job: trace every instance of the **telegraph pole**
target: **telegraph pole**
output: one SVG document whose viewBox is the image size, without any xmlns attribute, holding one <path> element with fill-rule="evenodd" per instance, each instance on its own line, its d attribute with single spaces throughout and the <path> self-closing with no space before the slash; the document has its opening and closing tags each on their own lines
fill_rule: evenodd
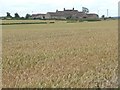
<svg viewBox="0 0 120 90">
<path fill-rule="evenodd" d="M 109 14 L 109 10 L 107 8 L 107 18 Z"/>
<path fill-rule="evenodd" d="M 99 9 L 98 11 L 98 16 L 99 14 Z"/>
</svg>

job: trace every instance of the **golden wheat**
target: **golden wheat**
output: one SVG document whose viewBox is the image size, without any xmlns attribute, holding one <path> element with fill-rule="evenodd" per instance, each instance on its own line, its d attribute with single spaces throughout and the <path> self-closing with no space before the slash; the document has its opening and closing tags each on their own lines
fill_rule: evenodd
<svg viewBox="0 0 120 90">
<path fill-rule="evenodd" d="M 39 25 L 40 24 L 32 25 L 7 25 L 3 26 L 3 87 L 44 87 L 51 88 L 58 87 L 56 88 L 63 87 L 86 88 L 97 87 L 98 84 L 100 88 L 105 87 L 117 87 L 117 73 L 116 75 L 117 69 L 117 38 L 118 40 L 117 33 L 118 35 L 117 28 L 117 21 L 102 21 L 98 22 L 90 22 L 74 23 L 56 22 L 55 24 L 51 24 Z"/>
</svg>

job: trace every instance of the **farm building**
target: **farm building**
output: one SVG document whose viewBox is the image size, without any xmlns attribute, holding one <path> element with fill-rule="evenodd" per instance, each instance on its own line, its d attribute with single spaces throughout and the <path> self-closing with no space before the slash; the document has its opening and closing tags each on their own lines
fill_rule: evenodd
<svg viewBox="0 0 120 90">
<path fill-rule="evenodd" d="M 69 9 L 66 10 L 65 7 L 63 11 L 60 11 L 56 10 L 56 12 L 48 12 L 45 14 L 34 14 L 30 17 L 36 19 L 42 18 L 40 19 L 77 19 L 88 18 L 92 19 L 91 18 L 95 19 L 100 17 L 96 14 L 92 14 L 90 13 L 88 14 L 84 12 L 79 12 L 78 10 L 74 10 L 74 8 L 72 9 L 67 10 Z"/>
<path fill-rule="evenodd" d="M 31 14 L 33 15 L 29 18 L 34 19 L 44 19 L 45 18 L 45 14 Z"/>
</svg>

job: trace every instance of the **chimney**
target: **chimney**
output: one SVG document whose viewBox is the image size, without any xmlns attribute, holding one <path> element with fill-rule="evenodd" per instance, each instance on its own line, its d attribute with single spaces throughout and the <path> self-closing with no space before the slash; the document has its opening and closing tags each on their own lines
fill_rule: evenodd
<svg viewBox="0 0 120 90">
<path fill-rule="evenodd" d="M 64 10 L 65 12 L 65 7 Z"/>
</svg>

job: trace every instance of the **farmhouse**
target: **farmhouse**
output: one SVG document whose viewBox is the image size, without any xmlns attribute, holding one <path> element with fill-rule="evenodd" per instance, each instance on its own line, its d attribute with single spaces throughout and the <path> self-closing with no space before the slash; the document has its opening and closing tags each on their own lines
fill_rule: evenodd
<svg viewBox="0 0 120 90">
<path fill-rule="evenodd" d="M 75 8 L 71 9 L 67 9 L 66 11 L 65 7 L 63 11 L 59 11 L 57 9 L 56 12 L 48 12 L 45 14 L 32 14 L 31 18 L 36 19 L 79 19 L 86 18 L 95 19 L 100 17 L 98 15 L 93 13 L 93 14 L 90 13 L 88 14 L 84 12 L 78 12 L 80 11 L 73 9 Z"/>
</svg>

